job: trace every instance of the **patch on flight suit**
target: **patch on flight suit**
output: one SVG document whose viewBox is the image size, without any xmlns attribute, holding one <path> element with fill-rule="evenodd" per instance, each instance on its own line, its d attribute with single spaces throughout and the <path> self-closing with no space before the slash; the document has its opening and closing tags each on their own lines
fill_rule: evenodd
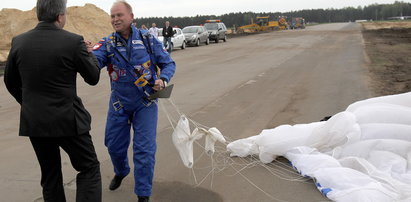
<svg viewBox="0 0 411 202">
<path fill-rule="evenodd" d="M 140 50 L 141 48 L 141 50 L 146 48 L 143 46 L 134 46 L 133 49 L 136 50 Z"/>
<path fill-rule="evenodd" d="M 112 71 L 110 74 L 110 78 L 114 81 L 117 81 L 119 77 L 118 76 L 116 71 Z"/>
<path fill-rule="evenodd" d="M 118 48 L 118 51 L 122 52 L 126 52 L 126 48 Z"/>
<path fill-rule="evenodd" d="M 114 68 L 112 64 L 109 64 L 107 68 L 108 69 L 108 73 L 112 81 L 117 81 L 118 79 L 118 75 Z"/>
<path fill-rule="evenodd" d="M 132 40 L 132 44 L 137 44 L 144 45 L 143 42 L 144 41 L 138 40 Z"/>
<path fill-rule="evenodd" d="M 141 72 L 142 68 L 142 66 L 140 65 L 135 65 L 134 68 L 135 73 L 137 70 L 137 72 Z"/>
<path fill-rule="evenodd" d="M 142 66 L 144 65 L 138 65 L 134 66 L 134 72 L 136 75 L 134 76 L 144 75 L 145 73 L 144 79 L 149 80 L 152 78 L 151 72 L 149 68 L 146 69 L 146 68 Z"/>
<path fill-rule="evenodd" d="M 126 69 L 119 69 L 118 71 L 118 75 L 121 76 L 126 76 Z"/>
<path fill-rule="evenodd" d="M 143 76 L 145 74 L 144 78 L 147 80 L 150 80 L 152 77 L 150 69 L 144 69 L 143 72 Z"/>
<path fill-rule="evenodd" d="M 98 43 L 93 46 L 93 51 L 96 50 L 100 49 L 102 45 L 101 43 Z"/>
<path fill-rule="evenodd" d="M 149 69 L 151 65 L 151 60 L 148 60 L 148 61 L 142 64 L 142 65 L 145 69 Z"/>
</svg>

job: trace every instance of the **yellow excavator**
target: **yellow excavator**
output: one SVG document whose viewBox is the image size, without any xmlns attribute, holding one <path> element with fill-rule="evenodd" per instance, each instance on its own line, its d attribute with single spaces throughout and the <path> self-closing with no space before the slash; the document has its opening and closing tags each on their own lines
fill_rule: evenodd
<svg viewBox="0 0 411 202">
<path fill-rule="evenodd" d="M 256 23 L 254 23 L 247 25 L 242 26 L 237 28 L 237 33 L 252 33 L 261 31 L 272 30 L 282 30 L 287 28 L 287 23 L 284 17 L 280 17 L 278 21 L 269 21 L 269 16 L 265 16 L 261 17 L 257 17 L 256 19 Z"/>
</svg>

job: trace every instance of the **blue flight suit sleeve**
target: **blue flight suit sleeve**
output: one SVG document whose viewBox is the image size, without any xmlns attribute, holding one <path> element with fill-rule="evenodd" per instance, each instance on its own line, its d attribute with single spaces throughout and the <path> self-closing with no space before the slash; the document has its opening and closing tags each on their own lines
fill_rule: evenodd
<svg viewBox="0 0 411 202">
<path fill-rule="evenodd" d="M 160 77 L 164 79 L 168 82 L 170 81 L 173 76 L 175 72 L 176 67 L 175 63 L 170 56 L 170 55 L 164 48 L 162 43 L 155 37 L 153 37 L 153 47 L 154 51 L 153 51 L 155 59 L 157 63 L 157 65 L 160 69 L 161 70 Z"/>
<path fill-rule="evenodd" d="M 96 57 L 97 59 L 99 64 L 99 68 L 101 69 L 107 66 L 108 62 L 109 64 L 108 58 L 108 54 L 107 45 L 108 39 L 105 37 L 97 43 L 93 48 L 92 54 L 93 53 Z"/>
</svg>

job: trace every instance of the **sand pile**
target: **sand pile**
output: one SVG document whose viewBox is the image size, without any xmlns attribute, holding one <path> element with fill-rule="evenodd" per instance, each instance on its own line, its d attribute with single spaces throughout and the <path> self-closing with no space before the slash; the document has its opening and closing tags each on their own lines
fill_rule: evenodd
<svg viewBox="0 0 411 202">
<path fill-rule="evenodd" d="M 67 22 L 64 29 L 81 35 L 86 39 L 95 43 L 96 42 L 113 31 L 110 21 L 110 17 L 106 12 L 92 4 L 85 4 L 85 6 L 79 6 L 69 7 L 67 10 Z M 12 38 L 17 35 L 32 29 L 37 25 L 38 21 L 36 15 L 35 8 L 29 11 L 23 11 L 15 9 L 2 9 L 0 12 L 0 40 L 0 61 L 5 61 L 9 52 Z"/>
<path fill-rule="evenodd" d="M 364 28 L 367 30 L 387 29 L 398 29 L 411 28 L 411 21 L 407 21 L 384 21 L 368 22 L 364 22 L 362 23 Z"/>
</svg>

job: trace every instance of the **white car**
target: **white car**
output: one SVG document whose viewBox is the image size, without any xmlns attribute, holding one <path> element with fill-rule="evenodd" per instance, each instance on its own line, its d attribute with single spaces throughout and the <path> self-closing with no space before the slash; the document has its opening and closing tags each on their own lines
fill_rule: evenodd
<svg viewBox="0 0 411 202">
<path fill-rule="evenodd" d="M 176 47 L 178 47 L 182 49 L 185 49 L 186 47 L 186 40 L 184 35 L 181 29 L 179 28 L 174 28 L 173 27 L 174 35 L 171 39 L 171 43 L 172 45 L 171 50 L 172 50 Z M 164 38 L 162 35 L 162 28 L 160 28 L 158 32 L 159 32 L 158 37 L 158 38 L 162 43 L 164 39 Z M 166 47 L 164 48 L 168 49 L 168 47 Z M 168 46 L 168 44 L 166 45 Z"/>
</svg>

